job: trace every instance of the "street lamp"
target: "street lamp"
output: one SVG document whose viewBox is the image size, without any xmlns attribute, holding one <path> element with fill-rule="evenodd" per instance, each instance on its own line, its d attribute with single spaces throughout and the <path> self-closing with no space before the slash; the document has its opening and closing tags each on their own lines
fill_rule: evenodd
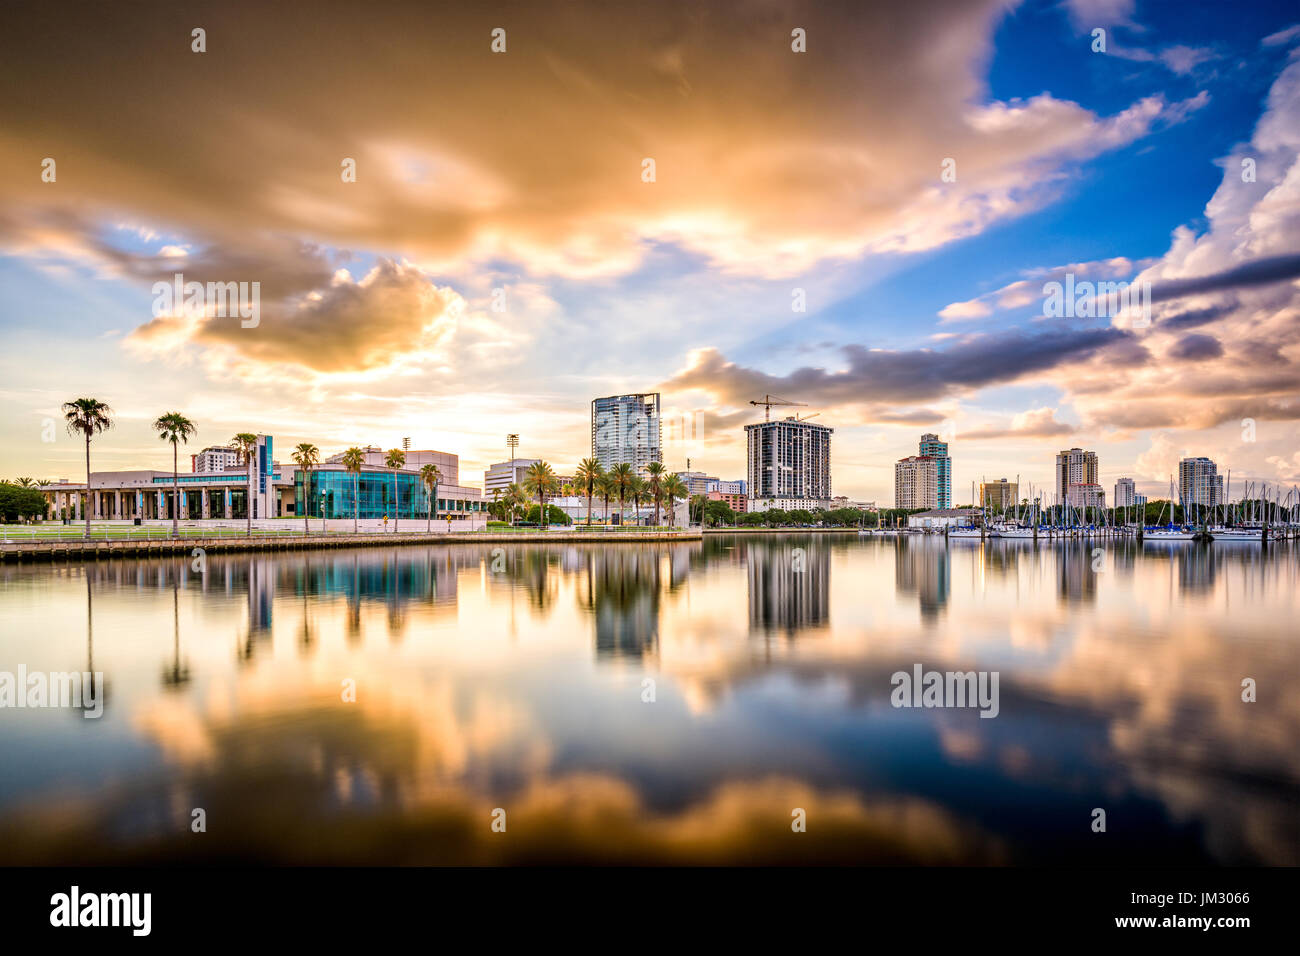
<svg viewBox="0 0 1300 956">
<path fill-rule="evenodd" d="M 506 442 L 509 453 L 509 460 L 514 461 L 516 450 L 519 443 L 519 435 L 516 433 L 507 434 Z"/>
</svg>

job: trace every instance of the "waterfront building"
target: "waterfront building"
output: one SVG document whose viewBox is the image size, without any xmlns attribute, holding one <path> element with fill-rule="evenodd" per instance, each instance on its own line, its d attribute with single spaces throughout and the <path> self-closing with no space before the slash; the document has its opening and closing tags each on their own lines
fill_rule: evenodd
<svg viewBox="0 0 1300 956">
<path fill-rule="evenodd" d="M 981 506 L 989 512 L 998 513 L 1014 509 L 1019 499 L 1018 483 L 1010 482 L 1005 477 L 993 482 L 983 482 L 979 485 Z"/>
<path fill-rule="evenodd" d="M 231 469 L 242 469 L 238 448 L 231 446 L 209 446 L 201 451 L 191 455 L 191 469 L 192 473 L 209 472 L 219 472 Z"/>
<path fill-rule="evenodd" d="M 1070 501 L 1070 486 L 1075 484 L 1086 485 L 1096 485 L 1098 480 L 1098 459 L 1096 453 L 1076 447 L 1058 452 L 1056 459 L 1056 473 L 1055 492 L 1060 503 Z"/>
<path fill-rule="evenodd" d="M 832 496 L 831 479 L 831 442 L 832 428 L 792 417 L 779 420 L 745 425 L 747 448 L 747 483 L 751 510 L 827 507 Z"/>
<path fill-rule="evenodd" d="M 716 501 L 722 501 L 728 505 L 734 513 L 745 513 L 748 509 L 748 503 L 747 496 L 743 494 L 724 493 L 716 490 L 706 492 L 706 499 Z"/>
<path fill-rule="evenodd" d="M 908 526 L 912 528 L 933 529 L 960 527 L 974 527 L 979 525 L 980 511 L 974 508 L 949 508 L 947 509 L 934 509 L 907 516 Z"/>
<path fill-rule="evenodd" d="M 1184 507 L 1215 507 L 1223 503 L 1223 477 L 1217 474 L 1217 466 L 1213 461 L 1205 457 L 1183 458 L 1179 464 L 1178 488 L 1180 504 Z"/>
<path fill-rule="evenodd" d="M 591 404 L 592 455 L 606 472 L 623 463 L 631 464 L 638 475 L 645 477 L 650 462 L 662 462 L 662 433 L 660 393 L 636 393 L 594 399 Z"/>
<path fill-rule="evenodd" d="M 494 492 L 503 495 L 510 484 L 517 483 L 522 487 L 526 478 L 527 470 L 531 465 L 538 463 L 541 459 L 515 458 L 508 461 L 490 464 L 484 475 L 483 487 L 484 495 L 488 500 L 493 500 Z"/>
<path fill-rule="evenodd" d="M 719 490 L 720 482 L 718 478 L 699 471 L 683 471 L 674 473 L 687 487 L 689 494 L 694 495 L 705 495 L 713 491 Z"/>
<path fill-rule="evenodd" d="M 1135 505 L 1136 494 L 1134 478 L 1122 477 L 1116 480 L 1114 491 L 1113 506 L 1117 508 L 1131 507 Z"/>
<path fill-rule="evenodd" d="M 481 491 L 457 485 L 458 456 L 436 451 L 408 451 L 406 465 L 396 472 L 382 465 L 383 452 L 374 447 L 366 448 L 366 460 L 359 478 L 345 470 L 336 454 L 310 470 L 305 488 L 301 471 L 296 464 L 273 461 L 273 437 L 259 434 L 250 469 L 179 474 L 174 494 L 172 472 L 151 469 L 91 473 L 89 490 L 84 482 L 60 481 L 39 489 L 47 498 L 49 519 L 64 516 L 80 521 L 88 510 L 96 521 L 170 520 L 174 514 L 185 520 L 246 520 L 251 503 L 253 520 L 300 517 L 306 507 L 310 517 L 352 518 L 354 501 L 360 505 L 358 517 L 362 520 L 390 517 L 424 518 L 430 500 L 418 474 L 425 463 L 436 463 L 444 476 L 438 487 L 438 516 L 467 517 L 487 509 Z"/>
<path fill-rule="evenodd" d="M 747 483 L 744 479 L 728 481 L 722 480 L 718 482 L 716 490 L 724 494 L 741 495 L 747 495 Z"/>
<path fill-rule="evenodd" d="M 1104 491 L 1102 487 L 1095 483 L 1071 483 L 1067 489 L 1066 500 L 1070 507 L 1080 511 L 1084 508 L 1092 509 L 1105 507 Z"/>
<path fill-rule="evenodd" d="M 927 433 L 922 435 L 919 445 L 919 456 L 934 458 L 936 462 L 937 488 L 936 493 L 937 507 L 941 509 L 951 508 L 951 462 L 947 443 L 939 440 L 939 435 Z"/>
<path fill-rule="evenodd" d="M 902 509 L 916 509 L 920 508 L 933 509 L 938 507 L 938 462 L 935 458 L 927 456 L 911 456 L 895 462 L 895 507 Z"/>
</svg>

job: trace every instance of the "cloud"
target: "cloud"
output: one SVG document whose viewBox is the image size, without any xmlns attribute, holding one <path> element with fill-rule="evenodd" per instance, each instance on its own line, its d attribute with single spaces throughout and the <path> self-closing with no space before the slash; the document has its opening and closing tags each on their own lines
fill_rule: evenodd
<svg viewBox="0 0 1300 956">
<path fill-rule="evenodd" d="M 1223 347 L 1217 339 L 1210 335 L 1190 334 L 1181 338 L 1171 346 L 1167 354 L 1173 359 L 1185 361 L 1199 361 L 1221 357 L 1224 353 Z"/>
<path fill-rule="evenodd" d="M 789 276 L 828 260 L 932 249 L 1050 202 L 1069 166 L 1139 139 L 1178 110 L 1151 96 L 1107 117 L 1051 95 L 989 103 L 981 76 L 1005 0 L 922 0 L 899 7 L 809 4 L 796 10 L 811 39 L 808 55 L 791 53 L 786 7 L 736 2 L 708 6 L 672 0 L 649 8 L 593 2 L 512 10 L 507 54 L 492 55 L 482 15 L 468 7 L 445 11 L 438 19 L 439 55 L 429 56 L 429 22 L 420 5 L 394 5 L 357 35 L 354 11 L 328 5 L 224 6 L 211 12 L 208 53 L 191 53 L 187 15 L 167 3 L 84 9 L 76 36 L 46 29 L 46 14 L 35 7 L 18 10 L 5 25 L 13 51 L 0 65 L 6 88 L 31 91 L 9 102 L 0 154 L 0 203 L 21 219 L 54 206 L 97 224 L 126 221 L 203 246 L 236 249 L 274 237 L 407 259 L 436 274 L 502 260 L 534 273 L 588 278 L 632 272 L 655 244 L 670 243 L 737 275 Z M 27 174 L 34 154 L 60 160 L 57 185 Z M 159 116 L 183 127 L 183 135 L 158 136 Z M 956 182 L 939 179 L 944 158 L 957 161 Z M 357 182 L 341 181 L 343 159 L 356 160 Z M 657 163 L 654 183 L 640 178 L 645 157 Z M 285 36 L 309 36 L 312 42 L 285 44 Z"/>
<path fill-rule="evenodd" d="M 1018 280 L 994 291 L 963 302 L 950 303 L 937 313 L 945 324 L 987 317 L 997 310 L 1017 309 L 1042 305 L 1044 298 L 1043 286 L 1046 282 L 1063 282 L 1067 274 L 1073 275 L 1076 280 L 1120 280 L 1131 276 L 1137 271 L 1155 260 L 1136 261 L 1120 256 L 1102 260 L 1073 263 L 1056 267 L 1028 270 L 1026 274 L 1029 278 Z"/>
<path fill-rule="evenodd" d="M 345 270 L 338 270 L 328 284 L 292 301 L 269 301 L 256 328 L 243 328 L 239 318 L 169 315 L 156 318 L 135 330 L 129 341 L 143 349 L 160 347 L 170 351 L 195 345 L 236 351 L 245 358 L 266 365 L 298 365 L 320 372 L 377 369 L 408 355 L 434 352 L 453 329 L 465 302 L 452 289 L 435 287 L 429 276 L 411 266 L 382 259 L 359 283 Z"/>
<path fill-rule="evenodd" d="M 989 427 L 974 429 L 964 429 L 959 437 L 964 441 L 973 440 L 1016 438 L 1042 438 L 1066 435 L 1077 431 L 1076 427 L 1068 423 L 1061 422 L 1056 419 L 1056 409 L 1049 407 L 1043 407 L 1015 415 L 1009 427 Z"/>
<path fill-rule="evenodd" d="M 789 397 L 819 408 L 856 409 L 860 421 L 899 421 L 900 406 L 934 401 L 1048 372 L 1071 363 L 1083 362 L 1115 350 L 1131 336 L 1120 329 L 1075 329 L 1043 335 L 1012 331 L 993 336 L 974 335 L 942 349 L 887 350 L 848 345 L 841 350 L 847 367 L 837 370 L 806 366 L 778 376 L 730 362 L 717 350 L 709 347 L 691 352 L 688 366 L 659 387 L 664 392 L 700 391 L 709 395 L 717 406 L 745 407 L 749 400 L 769 393 Z"/>
<path fill-rule="evenodd" d="M 1267 47 L 1280 46 L 1285 45 L 1300 37 L 1300 23 L 1278 31 L 1263 38 L 1261 42 L 1262 46 Z"/>
</svg>

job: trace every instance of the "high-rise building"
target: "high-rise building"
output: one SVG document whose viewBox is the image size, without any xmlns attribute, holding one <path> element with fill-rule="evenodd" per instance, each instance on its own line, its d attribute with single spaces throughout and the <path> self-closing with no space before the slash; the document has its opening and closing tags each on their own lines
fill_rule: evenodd
<svg viewBox="0 0 1300 956">
<path fill-rule="evenodd" d="M 780 503 L 782 499 L 828 503 L 831 497 L 831 464 L 830 447 L 833 428 L 791 417 L 780 420 L 746 425 L 747 445 L 748 491 L 750 499 L 770 499 L 776 502 L 770 506 L 789 510 L 790 506 Z"/>
<path fill-rule="evenodd" d="M 516 458 L 508 461 L 490 464 L 488 468 L 484 473 L 484 496 L 491 500 L 495 491 L 504 494 L 510 484 L 516 483 L 523 487 L 528 467 L 538 462 L 538 459 L 524 459 Z"/>
<path fill-rule="evenodd" d="M 913 456 L 898 460 L 895 466 L 895 507 L 903 509 L 932 509 L 937 508 L 939 486 L 938 473 L 938 459 L 930 456 Z"/>
<path fill-rule="evenodd" d="M 230 469 L 241 469 L 238 448 L 231 446 L 210 446 L 191 456 L 192 462 L 192 472 L 199 473 L 221 472 Z"/>
<path fill-rule="evenodd" d="M 1069 485 L 1066 495 L 1066 501 L 1073 509 L 1094 508 L 1105 508 L 1104 491 L 1099 484 L 1076 482 Z"/>
<path fill-rule="evenodd" d="M 1136 503 L 1135 479 L 1127 477 L 1122 477 L 1117 480 L 1114 489 L 1113 507 L 1119 508 L 1134 507 Z"/>
<path fill-rule="evenodd" d="M 1018 484 L 1003 478 L 993 482 L 981 482 L 980 487 L 980 495 L 981 507 L 990 512 L 998 513 L 1014 508 L 1018 500 Z"/>
<path fill-rule="evenodd" d="M 718 490 L 719 479 L 704 472 L 694 471 L 682 471 L 675 474 L 686 485 L 689 495 L 706 495 L 711 492 Z"/>
<path fill-rule="evenodd" d="M 1213 461 L 1205 457 L 1183 458 L 1179 464 L 1179 499 L 1182 506 L 1215 507 L 1223 502 L 1223 477 L 1217 474 L 1217 466 Z"/>
<path fill-rule="evenodd" d="M 922 435 L 919 445 L 919 455 L 923 457 L 931 457 L 936 459 L 937 479 L 937 503 L 935 507 L 946 509 L 951 507 L 951 463 L 947 442 L 940 441 L 937 434 L 928 433 Z"/>
<path fill-rule="evenodd" d="M 660 393 L 639 393 L 593 399 L 591 406 L 592 455 L 607 472 L 622 463 L 630 464 L 643 478 L 650 462 L 662 462 L 662 431 Z"/>
<path fill-rule="evenodd" d="M 1075 447 L 1058 453 L 1056 457 L 1056 478 L 1055 489 L 1058 501 L 1063 503 L 1070 500 L 1070 486 L 1075 484 L 1096 485 L 1098 474 L 1098 459 L 1096 453 Z"/>
</svg>

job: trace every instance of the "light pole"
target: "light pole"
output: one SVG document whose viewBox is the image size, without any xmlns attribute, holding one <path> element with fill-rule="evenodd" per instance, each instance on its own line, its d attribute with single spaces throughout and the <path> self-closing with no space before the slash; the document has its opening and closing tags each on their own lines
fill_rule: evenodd
<svg viewBox="0 0 1300 956">
<path fill-rule="evenodd" d="M 508 459 L 513 462 L 519 442 L 519 435 L 516 433 L 509 433 L 506 438 L 506 443 L 508 450 Z"/>
</svg>

